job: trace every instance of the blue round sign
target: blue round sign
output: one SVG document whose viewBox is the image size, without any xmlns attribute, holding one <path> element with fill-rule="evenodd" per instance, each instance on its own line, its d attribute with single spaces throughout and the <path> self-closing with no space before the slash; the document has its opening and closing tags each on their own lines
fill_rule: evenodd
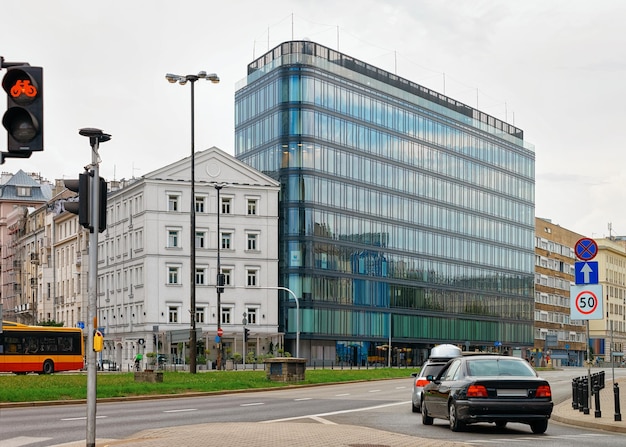
<svg viewBox="0 0 626 447">
<path fill-rule="evenodd" d="M 592 259 L 596 256 L 598 252 L 598 248 L 597 244 L 594 239 L 586 238 L 582 238 L 576 242 L 575 247 L 575 254 L 580 260 L 584 261 L 588 261 Z"/>
<path fill-rule="evenodd" d="M 221 338 L 219 336 L 215 336 L 215 340 L 214 338 L 215 343 L 220 343 Z"/>
</svg>

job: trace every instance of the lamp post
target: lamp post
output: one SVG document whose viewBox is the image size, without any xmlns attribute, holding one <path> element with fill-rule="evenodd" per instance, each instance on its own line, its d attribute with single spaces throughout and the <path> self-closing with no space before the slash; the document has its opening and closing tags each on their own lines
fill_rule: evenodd
<svg viewBox="0 0 626 447">
<path fill-rule="evenodd" d="M 257 287 L 260 289 L 270 289 L 281 290 L 289 292 L 294 299 L 296 304 L 296 358 L 300 358 L 299 354 L 300 336 L 300 327 L 299 316 L 300 312 L 299 305 L 299 301 L 295 293 L 290 289 L 286 287 L 278 286 L 272 287 L 274 286 L 268 286 L 266 287 Z"/>
<path fill-rule="evenodd" d="M 226 185 L 222 184 L 214 184 L 217 194 L 217 261 L 217 272 L 216 281 L 217 303 L 217 331 L 220 338 L 217 362 L 217 369 L 221 371 L 223 358 L 222 349 L 223 345 L 221 337 L 223 333 L 221 330 L 221 294 L 223 291 L 223 287 L 225 284 L 225 278 L 221 271 L 221 265 L 220 252 L 221 246 L 220 223 L 220 216 L 221 212 L 220 207 L 220 191 Z"/>
<path fill-rule="evenodd" d="M 195 197 L 195 91 L 194 87 L 197 80 L 204 79 L 215 83 L 219 83 L 219 77 L 213 73 L 208 75 L 205 71 L 201 71 L 195 75 L 178 75 L 169 73 L 165 75 L 169 83 L 178 83 L 183 86 L 189 81 L 191 85 L 191 156 L 190 160 L 191 188 L 190 225 L 190 318 L 191 322 L 190 333 L 190 373 L 196 374 L 196 356 L 197 348 L 196 325 L 196 250 L 196 220 Z"/>
</svg>

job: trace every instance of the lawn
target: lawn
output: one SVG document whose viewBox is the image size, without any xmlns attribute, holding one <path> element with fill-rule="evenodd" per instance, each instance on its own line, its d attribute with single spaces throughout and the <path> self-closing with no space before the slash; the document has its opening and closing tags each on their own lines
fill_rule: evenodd
<svg viewBox="0 0 626 447">
<path fill-rule="evenodd" d="M 163 374 L 163 383 L 135 382 L 133 373 L 99 373 L 97 379 L 97 397 L 102 398 L 150 395 L 163 395 L 241 390 L 282 387 L 294 385 L 267 380 L 265 371 L 214 371 L 191 374 L 184 372 L 165 372 Z M 87 394 L 87 377 L 85 373 L 77 374 L 64 373 L 48 375 L 0 375 L 0 403 L 85 399 Z M 363 381 L 396 378 L 407 378 L 408 384 L 411 373 L 418 369 L 377 368 L 377 369 L 342 370 L 338 369 L 307 370 L 305 380 L 296 384 L 305 385 L 352 381 Z"/>
</svg>

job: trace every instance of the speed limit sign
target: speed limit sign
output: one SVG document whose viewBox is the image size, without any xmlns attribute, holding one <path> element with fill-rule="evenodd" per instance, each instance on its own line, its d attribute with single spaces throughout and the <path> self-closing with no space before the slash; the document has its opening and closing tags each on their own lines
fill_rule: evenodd
<svg viewBox="0 0 626 447">
<path fill-rule="evenodd" d="M 570 309 L 571 313 L 570 318 L 573 320 L 594 320 L 603 318 L 602 301 L 602 285 L 597 284 L 591 285 L 588 284 L 584 285 L 579 285 L 571 286 L 570 293 Z"/>
</svg>

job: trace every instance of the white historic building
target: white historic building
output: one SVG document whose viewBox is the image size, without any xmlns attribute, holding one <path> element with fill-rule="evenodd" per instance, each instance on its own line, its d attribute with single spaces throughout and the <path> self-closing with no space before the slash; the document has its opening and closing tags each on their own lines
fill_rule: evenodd
<svg viewBox="0 0 626 447">
<path fill-rule="evenodd" d="M 191 309 L 190 211 L 191 207 L 190 156 L 136 179 L 119 182 L 107 198 L 107 230 L 99 235 L 97 296 L 98 326 L 104 330 L 105 347 L 101 357 L 126 367 L 137 353 L 157 352 L 178 359 L 189 358 L 184 344 L 171 336 L 190 330 L 192 314 L 201 333 L 198 339 L 199 353 L 211 361 L 217 358 L 217 268 L 218 240 L 221 271 L 225 276 L 225 289 L 221 296 L 222 341 L 225 354 L 252 352 L 261 356 L 283 341 L 278 331 L 278 291 L 267 287 L 277 286 L 278 270 L 278 203 L 279 183 L 237 160 L 220 149 L 214 147 L 195 154 L 195 206 L 196 216 L 195 309 Z M 243 347 L 244 313 L 250 333 L 247 347 Z M 223 185 L 218 205 L 216 185 Z"/>
</svg>

